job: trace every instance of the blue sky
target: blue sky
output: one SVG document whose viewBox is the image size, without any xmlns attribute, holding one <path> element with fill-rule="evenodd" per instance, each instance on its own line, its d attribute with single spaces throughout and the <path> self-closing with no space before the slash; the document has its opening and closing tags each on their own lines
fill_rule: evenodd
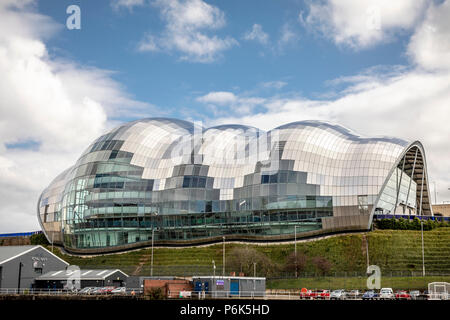
<svg viewBox="0 0 450 320">
<path fill-rule="evenodd" d="M 239 43 L 222 52 L 213 61 L 203 62 L 182 59 L 178 52 L 139 52 L 138 47 L 143 37 L 149 33 L 157 35 L 163 32 L 165 23 L 158 8 L 150 3 L 141 6 L 113 8 L 107 1 L 41 1 L 37 2 L 39 12 L 52 17 L 54 21 L 63 25 L 69 15 L 64 10 L 71 4 L 80 5 L 82 26 L 80 31 L 63 28 L 59 34 L 47 42 L 49 53 L 73 60 L 83 65 L 114 71 L 113 78 L 121 83 L 135 99 L 156 105 L 164 114 L 169 107 L 171 116 L 179 117 L 184 115 L 179 113 L 180 108 L 195 108 L 196 112 L 211 114 L 209 109 L 194 99 L 211 91 L 233 91 L 237 93 L 257 93 L 260 97 L 276 94 L 298 95 L 308 98 L 318 98 L 331 90 L 326 81 L 343 76 L 349 76 L 376 65 L 403 65 L 408 63 L 404 53 L 411 31 L 398 35 L 396 41 L 381 44 L 370 50 L 357 50 L 346 47 L 340 47 L 302 26 L 299 17 L 301 12 L 307 13 L 308 8 L 304 1 L 208 1 L 224 13 L 226 24 L 221 28 L 211 31 L 221 37 L 230 36 Z M 242 39 L 254 24 L 259 24 L 270 39 L 267 44 Z M 285 24 L 296 34 L 287 44 L 279 44 Z M 276 81 L 285 83 L 282 88 L 270 88 L 262 84 Z"/>
<path fill-rule="evenodd" d="M 436 188 L 436 202 L 450 201 L 450 167 L 443 165 L 450 161 L 450 27 L 450 0 L 395 0 L 365 0 L 352 1 L 334 0 L 240 0 L 97 0 L 1 0 L 0 5 L 0 175 L 0 232 L 29 231 L 39 229 L 35 209 L 40 192 L 61 172 L 72 165 L 92 141 L 112 128 L 126 121 L 144 117 L 163 116 L 199 121 L 206 127 L 227 123 L 245 124 L 267 130 L 292 121 L 323 120 L 340 124 L 366 136 L 393 136 L 411 141 L 420 140 L 425 147 L 433 200 Z M 70 4 L 80 7 L 81 29 L 69 30 L 66 24 Z"/>
</svg>

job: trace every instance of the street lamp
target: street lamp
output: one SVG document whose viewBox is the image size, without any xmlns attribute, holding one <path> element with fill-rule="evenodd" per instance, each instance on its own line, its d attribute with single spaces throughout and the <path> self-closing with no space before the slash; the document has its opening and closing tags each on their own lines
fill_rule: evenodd
<svg viewBox="0 0 450 320">
<path fill-rule="evenodd" d="M 225 236 L 223 236 L 223 278 L 225 275 Z"/>
<path fill-rule="evenodd" d="M 295 251 L 295 276 L 297 279 L 297 244 L 296 231 L 297 227 L 295 224 L 294 228 L 295 240 L 294 239 Z"/>
<path fill-rule="evenodd" d="M 423 214 L 421 217 L 421 233 L 422 249 L 422 257 L 423 273 L 423 277 L 425 277 L 425 272 L 424 255 L 424 246 L 423 229 Z"/>
<path fill-rule="evenodd" d="M 152 243 L 151 258 L 151 276 L 153 276 L 153 257 L 154 241 L 154 228 L 152 228 Z"/>
</svg>

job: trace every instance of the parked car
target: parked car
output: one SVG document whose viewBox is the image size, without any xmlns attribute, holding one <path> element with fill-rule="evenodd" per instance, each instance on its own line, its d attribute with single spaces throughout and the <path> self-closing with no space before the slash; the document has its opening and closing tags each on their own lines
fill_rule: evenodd
<svg viewBox="0 0 450 320">
<path fill-rule="evenodd" d="M 333 300 L 340 300 L 345 299 L 346 295 L 346 294 L 345 290 L 341 289 L 339 289 L 332 291 L 330 294 L 330 299 Z"/>
<path fill-rule="evenodd" d="M 347 298 L 354 299 L 360 298 L 359 297 L 360 295 L 359 290 L 352 290 L 347 294 Z"/>
<path fill-rule="evenodd" d="M 430 295 L 428 291 L 426 290 L 422 292 L 418 297 L 419 300 L 428 300 L 430 299 Z"/>
<path fill-rule="evenodd" d="M 385 300 L 390 299 L 394 299 L 394 294 L 392 288 L 382 288 L 380 291 L 379 298 Z"/>
<path fill-rule="evenodd" d="M 396 292 L 395 297 L 396 299 L 401 300 L 401 299 L 406 300 L 410 300 L 411 298 L 411 297 L 407 292 L 403 290 L 400 290 Z"/>
<path fill-rule="evenodd" d="M 112 294 L 126 294 L 127 290 L 126 292 L 126 287 L 118 287 L 112 290 L 111 291 Z"/>
<path fill-rule="evenodd" d="M 326 300 L 330 299 L 330 291 L 328 290 L 321 290 L 320 294 L 317 298 L 324 300 Z"/>
<path fill-rule="evenodd" d="M 300 292 L 300 299 L 305 299 L 309 298 L 309 295 L 311 292 L 312 291 L 305 288 L 302 288 Z"/>
<path fill-rule="evenodd" d="M 78 294 L 92 294 L 95 290 L 99 289 L 96 287 L 86 287 L 84 288 L 79 291 L 78 290 Z"/>
<path fill-rule="evenodd" d="M 409 294 L 412 300 L 418 300 L 420 296 L 420 291 L 418 290 L 413 290 L 409 292 Z"/>
<path fill-rule="evenodd" d="M 379 297 L 377 292 L 374 291 L 374 290 L 370 290 L 363 293 L 365 294 L 362 295 L 362 299 L 365 300 L 370 300 L 377 299 Z"/>
<path fill-rule="evenodd" d="M 310 291 L 308 296 L 310 300 L 311 299 L 318 299 L 316 298 L 320 297 L 320 295 L 321 291 L 315 290 L 314 291 Z"/>
<path fill-rule="evenodd" d="M 110 292 L 116 288 L 117 287 L 110 286 L 105 287 L 97 288 L 97 289 L 93 291 L 93 294 L 107 294 L 112 293 Z"/>
</svg>

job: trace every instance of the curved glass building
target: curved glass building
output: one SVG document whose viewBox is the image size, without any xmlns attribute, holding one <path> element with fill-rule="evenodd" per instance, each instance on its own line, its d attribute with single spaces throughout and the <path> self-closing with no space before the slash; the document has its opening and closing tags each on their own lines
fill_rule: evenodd
<svg viewBox="0 0 450 320">
<path fill-rule="evenodd" d="M 87 148 L 74 165 L 60 174 L 41 194 L 37 208 L 39 221 L 49 241 L 63 245 L 67 250 L 78 253 L 101 253 L 150 245 L 153 239 L 154 245 L 187 245 L 226 240 L 263 241 L 278 241 L 352 230 L 369 230 L 375 213 L 391 214 L 432 215 L 424 149 L 421 143 L 386 137 L 376 138 L 363 137 L 341 126 L 325 122 L 307 121 L 289 123 L 267 132 L 251 127 L 239 125 L 225 125 L 208 128 L 186 121 L 163 118 L 150 118 L 127 123 L 98 138 Z"/>
</svg>

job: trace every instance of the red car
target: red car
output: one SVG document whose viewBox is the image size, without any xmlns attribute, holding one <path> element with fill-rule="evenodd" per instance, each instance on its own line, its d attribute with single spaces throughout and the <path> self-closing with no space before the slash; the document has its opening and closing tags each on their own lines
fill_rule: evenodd
<svg viewBox="0 0 450 320">
<path fill-rule="evenodd" d="M 320 290 L 321 292 L 320 291 L 320 296 L 318 298 L 326 300 L 329 300 L 330 298 L 330 291 L 328 290 Z"/>
<path fill-rule="evenodd" d="M 399 300 L 402 299 L 410 300 L 411 298 L 410 294 L 409 294 L 405 291 L 403 290 L 399 290 L 401 291 L 397 291 L 395 295 L 395 298 Z"/>
</svg>

